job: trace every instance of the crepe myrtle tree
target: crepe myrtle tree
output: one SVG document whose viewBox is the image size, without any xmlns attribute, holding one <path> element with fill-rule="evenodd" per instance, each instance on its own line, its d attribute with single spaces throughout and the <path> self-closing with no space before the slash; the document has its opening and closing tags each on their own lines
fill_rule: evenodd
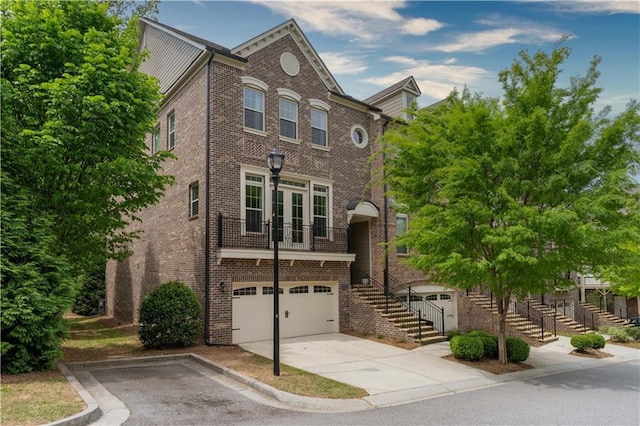
<svg viewBox="0 0 640 426">
<path fill-rule="evenodd" d="M 602 90 L 596 86 L 600 58 L 594 57 L 584 76 L 571 78 L 567 87 L 559 87 L 558 82 L 562 64 L 571 52 L 560 42 L 548 53 L 540 51 L 532 55 L 524 50 L 510 67 L 498 74 L 504 92 L 500 99 L 486 98 L 468 91 L 454 92 L 437 107 L 411 111 L 414 119 L 387 132 L 383 139 L 386 160 L 383 175 L 398 208 L 411 216 L 409 230 L 394 242 L 409 247 L 408 263 L 429 275 L 433 280 L 462 290 L 481 285 L 496 296 L 499 319 L 499 358 L 506 364 L 505 321 L 511 297 L 553 289 L 569 282 L 565 271 L 613 265 L 619 260 L 637 261 L 638 226 L 639 194 L 632 191 L 639 164 L 640 119 L 637 100 L 631 100 L 623 113 L 611 118 L 609 108 L 595 115 L 593 106 Z"/>
</svg>

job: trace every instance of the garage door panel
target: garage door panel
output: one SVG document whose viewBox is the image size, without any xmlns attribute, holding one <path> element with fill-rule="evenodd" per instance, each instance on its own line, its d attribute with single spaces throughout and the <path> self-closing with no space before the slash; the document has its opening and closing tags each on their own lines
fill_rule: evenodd
<svg viewBox="0 0 640 426">
<path fill-rule="evenodd" d="M 308 283 L 280 283 L 281 292 L 279 299 L 280 321 L 280 337 L 284 338 L 297 336 L 335 332 L 339 332 L 337 283 L 332 282 Z M 272 284 L 258 283 L 252 283 L 234 287 L 234 293 L 248 293 L 240 289 L 256 287 L 255 295 L 234 295 L 232 302 L 233 306 L 233 343 L 240 343 L 273 339 L 273 297 Z M 267 287 L 271 290 L 270 294 L 263 294 L 263 287 Z"/>
</svg>

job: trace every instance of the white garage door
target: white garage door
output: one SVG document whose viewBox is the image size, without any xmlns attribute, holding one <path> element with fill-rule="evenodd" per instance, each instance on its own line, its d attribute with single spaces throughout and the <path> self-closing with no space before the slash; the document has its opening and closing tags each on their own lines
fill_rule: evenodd
<svg viewBox="0 0 640 426">
<path fill-rule="evenodd" d="M 338 282 L 285 282 L 279 284 L 280 288 L 279 305 L 280 317 L 280 338 L 316 334 L 339 332 L 338 307 Z M 273 339 L 273 283 L 234 283 L 232 304 L 233 312 L 233 327 L 232 340 L 234 344 Z"/>
</svg>

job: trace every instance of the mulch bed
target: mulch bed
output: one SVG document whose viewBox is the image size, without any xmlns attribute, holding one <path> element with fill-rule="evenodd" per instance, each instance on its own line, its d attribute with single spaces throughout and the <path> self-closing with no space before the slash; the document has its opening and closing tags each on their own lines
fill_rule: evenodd
<svg viewBox="0 0 640 426">
<path fill-rule="evenodd" d="M 452 355 L 443 356 L 444 359 L 466 365 L 470 367 L 483 370 L 493 374 L 502 374 L 521 371 L 530 369 L 535 367 L 522 363 L 510 362 L 503 364 L 497 359 L 493 359 L 483 358 L 477 361 L 472 361 L 456 358 Z"/>
</svg>

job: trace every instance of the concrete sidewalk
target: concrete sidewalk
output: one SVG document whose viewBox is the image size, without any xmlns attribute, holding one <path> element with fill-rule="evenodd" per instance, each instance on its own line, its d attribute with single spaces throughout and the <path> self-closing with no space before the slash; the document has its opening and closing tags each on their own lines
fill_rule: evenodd
<svg viewBox="0 0 640 426">
<path fill-rule="evenodd" d="M 280 346 L 280 358 L 281 362 L 322 376 L 365 389 L 371 395 L 363 399 L 376 407 L 394 405 L 457 392 L 485 387 L 516 380 L 532 378 L 575 369 L 640 359 L 640 350 L 616 345 L 607 344 L 603 351 L 615 356 L 607 358 L 594 359 L 569 355 L 573 348 L 568 337 L 559 337 L 558 341 L 539 347 L 532 347 L 529 358 L 524 362 L 535 368 L 518 372 L 496 375 L 441 358 L 450 354 L 448 341 L 407 350 L 342 334 L 333 333 L 322 335 L 282 339 Z M 273 346 L 271 340 L 240 345 L 244 349 L 271 359 Z"/>
<path fill-rule="evenodd" d="M 194 354 L 153 357 L 66 364 L 60 368 L 88 405 L 87 411 L 52 424 L 58 425 L 87 424 L 121 424 L 130 416 L 125 402 L 112 395 L 90 374 L 92 370 L 124 367 L 133 365 L 148 366 L 157 363 L 180 363 L 217 381 L 226 381 L 226 386 L 240 392 L 256 391 L 265 397 L 263 403 L 293 410 L 324 412 L 349 412 L 400 404 L 492 386 L 512 381 L 533 378 L 577 369 L 640 359 L 640 350 L 609 344 L 602 350 L 614 356 L 609 358 L 595 359 L 579 357 L 569 354 L 573 349 L 566 337 L 538 348 L 531 347 L 530 357 L 525 362 L 535 368 L 519 372 L 496 375 L 441 358 L 451 353 L 447 342 L 407 350 L 339 333 L 281 339 L 280 344 L 280 359 L 282 363 L 365 389 L 370 395 L 362 399 L 340 400 L 304 397 L 283 392 Z M 244 349 L 271 359 L 273 351 L 272 340 L 241 345 Z"/>
</svg>

